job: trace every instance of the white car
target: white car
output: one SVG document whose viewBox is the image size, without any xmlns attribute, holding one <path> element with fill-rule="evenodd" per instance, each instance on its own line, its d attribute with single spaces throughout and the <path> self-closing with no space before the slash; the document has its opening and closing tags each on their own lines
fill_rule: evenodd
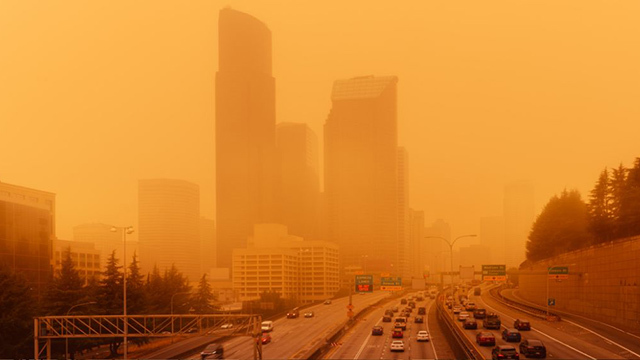
<svg viewBox="0 0 640 360">
<path fill-rule="evenodd" d="M 464 311 L 458 314 L 458 321 L 464 321 L 470 317 L 470 314 L 468 312 Z"/>
<path fill-rule="evenodd" d="M 453 312 L 454 314 L 458 314 L 460 313 L 462 309 L 461 307 L 456 305 L 457 306 L 453 306 Z"/>
<path fill-rule="evenodd" d="M 390 351 L 397 351 L 404 352 L 404 345 L 403 341 L 398 340 L 394 340 L 393 342 L 392 340 L 390 347 Z"/>
<path fill-rule="evenodd" d="M 225 323 L 227 324 L 223 324 L 221 327 L 221 329 L 229 329 L 233 328 L 233 324 L 229 323 Z"/>
<path fill-rule="evenodd" d="M 428 341 L 430 340 L 428 332 L 424 330 L 422 330 L 417 333 L 417 341 Z"/>
</svg>

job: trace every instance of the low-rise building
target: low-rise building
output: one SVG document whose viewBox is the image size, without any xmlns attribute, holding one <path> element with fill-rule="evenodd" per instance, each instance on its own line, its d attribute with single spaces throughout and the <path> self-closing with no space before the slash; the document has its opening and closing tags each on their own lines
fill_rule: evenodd
<svg viewBox="0 0 640 360">
<path fill-rule="evenodd" d="M 70 250 L 71 254 L 71 258 L 76 269 L 86 285 L 91 280 L 99 280 L 101 273 L 101 251 L 95 248 L 95 244 L 90 242 L 84 242 L 56 239 L 54 242 L 54 271 L 57 273 L 61 268 L 61 264 L 66 252 Z"/>
</svg>

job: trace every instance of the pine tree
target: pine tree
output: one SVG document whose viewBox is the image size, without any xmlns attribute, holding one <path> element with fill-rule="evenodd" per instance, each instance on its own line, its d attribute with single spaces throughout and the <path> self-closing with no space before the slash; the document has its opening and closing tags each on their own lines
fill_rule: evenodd
<svg viewBox="0 0 640 360">
<path fill-rule="evenodd" d="M 142 275 L 137 258 L 137 254 L 134 252 L 133 258 L 131 264 L 129 265 L 127 277 L 127 311 L 131 314 L 141 314 L 144 312 L 146 304 L 146 293 L 144 290 L 144 275 Z"/>
<path fill-rule="evenodd" d="M 589 230 L 599 242 L 606 241 L 612 237 L 613 224 L 612 223 L 612 216 L 610 206 L 611 199 L 608 170 L 605 168 L 602 172 L 595 186 L 591 191 L 589 205 L 588 203 L 589 223 Z"/>
<path fill-rule="evenodd" d="M 64 253 L 61 262 L 61 268 L 56 273 L 53 279 L 47 288 L 45 295 L 44 310 L 47 315 L 66 315 L 68 310 L 75 305 L 80 304 L 84 302 L 88 302 L 88 295 L 85 290 L 83 281 L 80 277 L 79 273 L 75 266 L 71 254 L 70 246 Z M 79 312 L 87 309 L 78 308 Z"/>
<path fill-rule="evenodd" d="M 620 209 L 620 220 L 621 236 L 626 237 L 640 235 L 640 158 L 636 158 L 634 165 L 628 172 L 624 187 L 624 195 L 621 200 Z"/>
<path fill-rule="evenodd" d="M 33 318 L 36 314 L 36 300 L 34 292 L 27 283 L 25 278 L 13 272 L 7 267 L 0 265 L 0 313 L 0 359 L 18 359 L 23 358 L 28 354 L 33 354 Z"/>
<path fill-rule="evenodd" d="M 216 300 L 216 299 L 211 287 L 206 278 L 207 274 L 203 274 L 199 282 L 197 292 L 192 296 L 191 300 L 191 304 L 197 314 L 209 314 L 213 312 L 214 308 L 211 303 Z"/>
<path fill-rule="evenodd" d="M 611 197 L 609 204 L 610 204 L 610 211 L 613 224 L 612 234 L 612 238 L 616 238 L 624 236 L 623 233 L 623 226 L 621 218 L 623 203 L 625 196 L 627 177 L 628 170 L 621 164 L 611 172 L 611 178 L 609 182 L 609 193 Z"/>
<path fill-rule="evenodd" d="M 120 270 L 122 266 L 118 266 L 118 260 L 115 256 L 115 249 L 107 260 L 107 264 L 100 283 L 98 302 L 104 314 L 111 315 L 119 315 L 123 314 L 123 275 Z M 118 349 L 123 340 L 122 338 L 114 338 L 107 341 L 111 353 L 111 357 L 117 356 Z"/>
</svg>

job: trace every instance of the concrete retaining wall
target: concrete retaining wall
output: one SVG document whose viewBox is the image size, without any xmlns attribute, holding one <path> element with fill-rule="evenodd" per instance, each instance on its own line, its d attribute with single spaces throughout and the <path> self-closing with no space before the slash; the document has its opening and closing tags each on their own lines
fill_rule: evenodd
<svg viewBox="0 0 640 360">
<path fill-rule="evenodd" d="M 551 308 L 581 315 L 631 330 L 637 331 L 640 327 L 640 236 L 611 242 L 568 253 L 524 267 L 520 269 L 520 296 L 535 303 L 546 306 L 546 282 L 549 281 L 549 298 L 556 298 L 556 306 Z M 569 266 L 569 279 L 560 281 L 547 280 L 547 270 L 549 266 Z"/>
</svg>

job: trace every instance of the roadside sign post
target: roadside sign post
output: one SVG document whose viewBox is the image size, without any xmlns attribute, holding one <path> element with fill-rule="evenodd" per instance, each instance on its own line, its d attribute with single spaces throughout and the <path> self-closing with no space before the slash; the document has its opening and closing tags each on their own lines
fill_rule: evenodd
<svg viewBox="0 0 640 360">
<path fill-rule="evenodd" d="M 547 305 L 550 306 L 555 306 L 555 299 L 553 298 L 549 298 L 547 299 L 548 301 Z"/>
</svg>

